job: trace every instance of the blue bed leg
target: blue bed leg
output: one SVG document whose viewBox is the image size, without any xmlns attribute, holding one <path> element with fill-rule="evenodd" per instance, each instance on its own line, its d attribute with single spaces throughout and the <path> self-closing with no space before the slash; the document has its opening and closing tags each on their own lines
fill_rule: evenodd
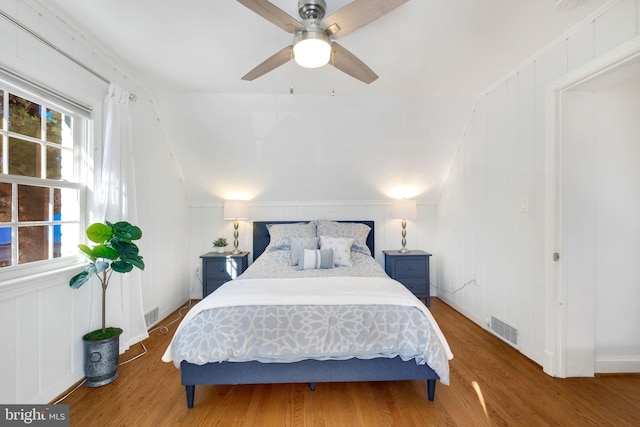
<svg viewBox="0 0 640 427">
<path fill-rule="evenodd" d="M 309 383 L 309 384 L 311 391 L 315 391 L 316 387 L 316 383 L 314 382 L 313 382 Z"/>
<path fill-rule="evenodd" d="M 436 383 L 436 379 L 428 379 L 427 382 L 428 400 L 430 401 L 434 401 Z"/>
<path fill-rule="evenodd" d="M 188 408 L 193 408 L 194 404 L 195 386 L 196 385 L 185 385 L 187 401 Z"/>
</svg>

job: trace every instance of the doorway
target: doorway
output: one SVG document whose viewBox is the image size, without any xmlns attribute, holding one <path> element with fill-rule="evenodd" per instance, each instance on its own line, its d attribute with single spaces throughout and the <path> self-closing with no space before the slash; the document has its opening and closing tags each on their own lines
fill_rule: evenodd
<svg viewBox="0 0 640 427">
<path fill-rule="evenodd" d="M 640 120 L 640 41 L 634 41 L 567 76 L 549 89 L 550 131 L 547 144 L 550 171 L 549 180 L 548 218 L 552 226 L 548 229 L 547 248 L 559 256 L 558 261 L 550 261 L 547 266 L 547 346 L 549 352 L 544 371 L 559 377 L 592 376 L 597 372 L 640 372 L 640 266 L 640 194 Z"/>
</svg>

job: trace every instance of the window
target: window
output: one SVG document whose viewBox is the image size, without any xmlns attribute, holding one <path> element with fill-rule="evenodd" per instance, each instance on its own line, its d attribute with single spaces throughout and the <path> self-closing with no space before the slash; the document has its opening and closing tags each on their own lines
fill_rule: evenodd
<svg viewBox="0 0 640 427">
<path fill-rule="evenodd" d="M 54 97 L 42 97 L 0 79 L 0 136 L 1 140 L 0 163 L 0 274 L 27 266 L 48 265 L 57 260 L 78 254 L 77 244 L 82 240 L 80 231 L 84 193 L 79 161 L 86 145 L 86 130 L 88 118 L 66 107 Z"/>
</svg>

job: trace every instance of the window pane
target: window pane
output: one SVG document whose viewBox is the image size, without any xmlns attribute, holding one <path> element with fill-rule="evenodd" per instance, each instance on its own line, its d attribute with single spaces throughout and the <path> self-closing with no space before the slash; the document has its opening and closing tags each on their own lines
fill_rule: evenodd
<svg viewBox="0 0 640 427">
<path fill-rule="evenodd" d="M 48 239 L 47 226 L 27 226 L 18 228 L 18 264 L 23 264 L 36 261 L 44 260 L 48 259 Z"/>
<path fill-rule="evenodd" d="M 0 222 L 11 222 L 12 190 L 12 185 L 9 183 L 0 183 Z"/>
<path fill-rule="evenodd" d="M 9 93 L 9 131 L 10 131 L 40 139 L 41 135 L 41 116 L 42 107 L 38 104 Z"/>
<path fill-rule="evenodd" d="M 71 189 L 60 189 L 56 188 L 54 191 L 54 221 L 79 221 L 80 217 L 80 194 L 79 190 Z"/>
<path fill-rule="evenodd" d="M 62 178 L 62 150 L 59 148 L 51 147 L 47 147 L 47 164 L 46 179 L 54 179 L 58 180 Z"/>
<path fill-rule="evenodd" d="M 41 156 L 41 144 L 26 141 L 15 138 L 9 138 L 9 165 L 9 174 L 36 177 L 40 178 Z"/>
<path fill-rule="evenodd" d="M 79 224 L 62 224 L 54 226 L 54 258 L 63 256 L 76 255 L 80 253 L 77 244 L 81 241 Z"/>
<path fill-rule="evenodd" d="M 63 115 L 57 111 L 47 108 L 46 119 L 46 141 L 57 144 L 61 144 L 62 140 L 62 133 Z"/>
<path fill-rule="evenodd" d="M 11 266 L 11 246 L 12 242 L 11 235 L 11 227 L 0 227 L 0 267 L 4 267 Z"/>
<path fill-rule="evenodd" d="M 63 118 L 61 138 L 62 138 L 61 143 L 62 147 L 72 148 L 74 147 L 73 132 L 72 133 L 73 128 L 74 118 L 68 115 L 64 115 Z"/>
<path fill-rule="evenodd" d="M 73 147 L 72 131 L 73 125 L 73 119 L 72 117 L 48 108 L 46 118 L 47 128 L 46 126 L 47 131 L 46 140 L 51 143 L 57 144 L 69 148 Z"/>
<path fill-rule="evenodd" d="M 49 219 L 49 189 L 44 187 L 40 187 L 24 185 L 18 185 L 18 221 L 44 221 Z"/>
<path fill-rule="evenodd" d="M 61 225 L 54 225 L 53 230 L 54 228 L 54 232 L 53 236 L 54 240 L 53 253 L 53 258 L 59 258 L 61 255 L 61 246 L 62 236 Z"/>
</svg>

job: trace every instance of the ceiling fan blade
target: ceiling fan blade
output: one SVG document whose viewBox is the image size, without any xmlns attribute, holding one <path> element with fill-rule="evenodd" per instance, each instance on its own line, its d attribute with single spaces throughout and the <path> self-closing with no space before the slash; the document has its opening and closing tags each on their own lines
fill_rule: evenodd
<svg viewBox="0 0 640 427">
<path fill-rule="evenodd" d="M 269 72 L 291 60 L 293 55 L 293 46 L 289 45 L 267 59 L 253 69 L 244 76 L 243 75 L 242 80 L 251 81 Z"/>
<path fill-rule="evenodd" d="M 377 79 L 378 75 L 374 72 L 371 69 L 352 53 L 334 41 L 332 44 L 333 52 L 333 57 L 331 63 L 334 67 L 359 80 L 367 84 L 369 84 Z"/>
<path fill-rule="evenodd" d="M 304 29 L 300 22 L 267 0 L 237 0 L 242 4 L 267 20 L 286 31 L 293 34 L 299 29 Z"/>
<path fill-rule="evenodd" d="M 329 34 L 334 38 L 342 37 L 364 26 L 388 13 L 394 9 L 407 2 L 409 0 L 355 0 L 332 14 L 323 20 L 327 26 Z M 333 27 L 334 23 L 338 27 Z"/>
</svg>

